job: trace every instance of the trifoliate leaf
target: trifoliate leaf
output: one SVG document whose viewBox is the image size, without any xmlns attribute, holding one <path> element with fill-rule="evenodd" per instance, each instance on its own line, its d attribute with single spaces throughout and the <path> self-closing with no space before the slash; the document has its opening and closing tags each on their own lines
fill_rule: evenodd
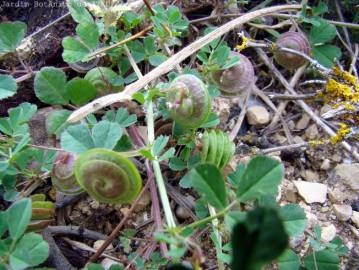
<svg viewBox="0 0 359 270">
<path fill-rule="evenodd" d="M 15 80 L 12 76 L 8 75 L 0 75 L 0 100 L 3 99 L 13 96 L 16 92 L 17 88 L 17 84 Z"/>
</svg>

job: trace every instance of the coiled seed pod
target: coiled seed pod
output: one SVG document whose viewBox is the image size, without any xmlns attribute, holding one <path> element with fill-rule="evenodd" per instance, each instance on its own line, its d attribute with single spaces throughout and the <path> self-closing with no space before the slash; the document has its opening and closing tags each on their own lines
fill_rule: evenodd
<svg viewBox="0 0 359 270">
<path fill-rule="evenodd" d="M 303 53 L 309 56 L 310 52 L 310 45 L 308 40 L 303 34 L 296 32 L 292 31 L 288 31 L 280 35 L 277 40 L 275 44 L 279 47 L 289 48 Z M 298 55 L 287 52 L 282 51 L 278 49 L 274 51 L 274 58 L 277 63 L 282 66 L 288 69 L 294 69 L 298 68 L 306 63 L 306 59 Z"/>
<path fill-rule="evenodd" d="M 122 90 L 122 86 L 112 86 L 111 81 L 117 78 L 118 74 L 111 69 L 106 67 L 98 67 L 92 69 L 85 75 L 84 79 L 89 81 L 90 82 L 95 86 L 97 91 L 99 95 L 103 95 L 108 94 L 111 86 L 113 90 L 118 91 Z"/>
<path fill-rule="evenodd" d="M 172 119 L 185 128 L 196 128 L 201 126 L 207 119 L 210 113 L 211 107 L 211 100 L 207 89 L 204 83 L 200 79 L 193 75 L 185 74 L 175 78 L 168 89 L 167 98 Z"/>
<path fill-rule="evenodd" d="M 77 180 L 84 190 L 86 190 L 91 197 L 101 202 L 113 204 L 124 203 L 128 203 L 135 199 L 141 190 L 142 180 L 140 175 L 136 167 L 130 160 L 118 153 L 107 149 L 91 149 L 79 155 L 75 163 L 75 173 Z"/>
<path fill-rule="evenodd" d="M 212 130 L 209 132 L 205 131 L 202 135 L 201 140 L 202 147 L 201 152 L 201 158 L 202 162 L 206 162 L 214 164 L 221 170 L 226 166 L 233 156 L 235 151 L 235 146 L 233 142 L 229 139 L 228 135 L 224 133 L 220 130 Z"/>
<path fill-rule="evenodd" d="M 51 177 L 52 183 L 55 188 L 61 192 L 65 194 L 72 195 L 81 193 L 83 191 L 81 187 L 78 183 L 75 176 L 74 171 L 74 165 L 76 157 L 72 154 L 67 152 L 58 152 L 58 153 L 54 161 L 53 168 L 52 167 Z"/>
<path fill-rule="evenodd" d="M 221 92 L 224 96 L 236 96 L 240 95 L 246 91 L 250 89 L 255 80 L 254 69 L 252 64 L 249 59 L 245 56 L 239 53 L 235 52 L 231 52 L 231 57 L 239 56 L 240 60 L 234 66 L 227 69 L 212 72 L 212 78 L 219 88 Z"/>
</svg>

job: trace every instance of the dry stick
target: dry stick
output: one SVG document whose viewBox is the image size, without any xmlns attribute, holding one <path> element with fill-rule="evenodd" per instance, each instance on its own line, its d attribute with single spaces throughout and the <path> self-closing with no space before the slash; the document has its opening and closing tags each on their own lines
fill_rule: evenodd
<svg viewBox="0 0 359 270">
<path fill-rule="evenodd" d="M 235 125 L 229 135 L 230 140 L 232 140 L 233 141 L 237 135 L 242 125 L 244 118 L 246 114 L 248 105 L 248 100 L 249 102 L 252 92 L 252 88 L 251 88 L 247 91 L 243 104 L 242 109 L 240 113 L 237 121 Z"/>
<path fill-rule="evenodd" d="M 351 46 L 351 42 L 350 40 L 348 31 L 346 27 L 344 27 L 343 30 L 346 41 L 349 47 L 349 51 L 352 56 L 353 56 L 353 51 Z M 344 18 L 341 10 L 339 2 L 336 0 L 335 0 L 335 4 L 337 12 L 339 16 L 340 21 L 344 22 Z"/>
<path fill-rule="evenodd" d="M 266 154 L 279 151 L 287 150 L 291 150 L 304 147 L 308 147 L 311 145 L 307 142 L 302 142 L 304 143 L 293 144 L 281 146 L 260 150 L 261 155 L 262 154 Z"/>
<path fill-rule="evenodd" d="M 285 102 L 280 102 L 280 103 L 277 110 L 279 112 L 275 114 L 269 126 L 269 128 L 273 128 L 275 126 L 283 112 L 286 107 L 288 103 L 288 101 L 283 101 Z M 290 87 L 294 88 L 297 83 L 304 72 L 306 68 L 307 65 L 305 65 L 296 70 L 296 71 L 291 80 L 289 84 L 290 86 Z M 285 94 L 288 94 L 288 91 L 286 91 Z"/>
<path fill-rule="evenodd" d="M 127 86 L 123 92 L 108 95 L 97 99 L 73 112 L 68 119 L 69 122 L 75 122 L 100 109 L 122 100 L 131 99 L 132 95 L 146 86 L 149 82 L 170 71 L 178 64 L 210 42 L 242 24 L 252 20 L 258 17 L 269 15 L 269 14 L 286 10 L 300 10 L 302 5 L 282 5 L 266 8 L 248 13 L 227 23 L 216 29 L 216 31 L 211 32 L 205 36 L 198 39 L 168 59 L 156 68 L 137 81 Z"/>
<path fill-rule="evenodd" d="M 296 92 L 286 80 L 276 67 L 273 64 L 263 50 L 259 48 L 255 48 L 259 56 L 266 65 L 271 69 L 273 73 L 281 83 L 287 90 L 287 91 L 292 94 L 294 95 L 298 94 Z M 319 126 L 330 136 L 334 136 L 337 134 L 331 128 L 324 123 L 320 117 L 316 115 L 313 111 L 304 101 L 300 100 L 299 100 L 297 101 L 296 101 L 303 110 L 304 112 L 308 114 L 315 123 Z M 357 160 L 359 161 L 359 155 L 355 150 L 354 148 L 350 146 L 347 142 L 343 141 L 341 143 L 344 148 Z"/>
<path fill-rule="evenodd" d="M 109 46 L 96 51 L 92 53 L 88 56 L 90 58 L 87 60 L 91 60 L 97 56 L 98 55 L 107 52 L 107 51 L 115 48 L 125 44 L 130 41 L 138 38 L 144 35 L 154 27 L 152 26 L 150 26 L 133 35 L 112 45 Z"/>
<path fill-rule="evenodd" d="M 300 94 L 296 95 L 286 94 L 268 94 L 268 97 L 273 100 L 297 100 L 310 99 L 314 98 L 317 94 L 318 93 L 312 93 L 308 94 Z M 278 111 L 279 113 L 279 110 Z"/>
<path fill-rule="evenodd" d="M 148 180 L 140 193 L 136 199 L 132 204 L 129 210 L 124 216 L 121 221 L 112 232 L 105 241 L 102 245 L 88 261 L 87 263 L 89 263 L 95 261 L 104 251 L 119 234 L 122 228 L 125 224 L 136 206 L 148 188 L 151 181 L 148 178 Z"/>
</svg>

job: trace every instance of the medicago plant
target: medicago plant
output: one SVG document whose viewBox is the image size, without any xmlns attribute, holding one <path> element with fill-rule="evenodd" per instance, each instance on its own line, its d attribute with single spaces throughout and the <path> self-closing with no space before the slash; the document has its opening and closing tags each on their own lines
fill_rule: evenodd
<svg viewBox="0 0 359 270">
<path fill-rule="evenodd" d="M 36 97 L 43 103 L 55 107 L 46 117 L 46 131 L 57 142 L 53 145 L 39 145 L 32 141 L 30 122 L 37 109 L 35 105 L 24 103 L 8 110 L 8 117 L 0 118 L 0 183 L 2 199 L 9 208 L 0 214 L 0 251 L 2 268 L 23 269 L 43 263 L 48 255 L 48 246 L 41 236 L 30 231 L 50 232 L 54 213 L 53 204 L 43 198 L 39 202 L 33 197 L 32 208 L 27 198 L 47 183 L 58 195 L 82 200 L 86 194 L 96 201 L 115 208 L 129 203 L 131 207 L 111 234 L 87 261 L 95 262 L 119 234 L 123 251 L 128 257 L 126 269 L 132 266 L 138 269 L 208 269 L 207 247 L 202 246 L 197 234 L 205 229 L 211 246 L 215 251 L 216 269 L 256 270 L 274 263 L 281 269 L 324 269 L 329 262 L 335 270 L 339 268 L 339 257 L 348 251 L 339 238 L 325 244 L 320 242 L 320 231 L 312 242 L 313 248 L 301 259 L 289 246 L 289 241 L 304 234 L 307 222 L 304 210 L 297 204 L 279 205 L 276 200 L 284 174 L 284 167 L 279 160 L 256 153 L 247 163 L 233 164 L 236 152 L 237 132 L 228 134 L 218 127 L 220 120 L 212 108 L 217 97 L 241 98 L 243 109 L 252 92 L 258 92 L 256 69 L 252 58 L 247 55 L 247 48 L 252 47 L 272 55 L 277 65 L 289 72 L 310 64 L 312 71 L 325 79 L 326 88 L 315 96 L 343 112 L 335 115 L 343 120 L 336 132 L 332 131 L 328 140 L 334 143 L 357 137 L 358 82 L 356 77 L 333 64 L 340 56 L 340 48 L 328 44 L 335 36 L 335 27 L 319 16 L 325 12 L 322 4 L 312 9 L 299 5 L 276 6 L 251 12 L 216 29 L 212 27 L 205 28 L 201 38 L 188 45 L 189 23 L 177 6 L 153 5 L 147 1 L 136 1 L 126 4 L 115 1 L 67 0 L 67 6 L 76 25 L 75 34 L 62 39 L 63 59 L 76 74 L 65 73 L 64 69 L 48 66 L 28 73 L 35 76 L 33 86 Z M 297 28 L 281 33 L 270 31 L 272 40 L 255 40 L 241 32 L 239 44 L 229 44 L 220 37 L 238 25 L 278 12 L 288 15 L 285 11 L 298 11 Z M 154 229 L 150 239 L 155 244 L 146 260 L 130 249 L 135 233 L 122 228 L 147 189 L 150 190 L 153 208 Z M 19 22 L 0 23 L 0 53 L 15 56 L 23 63 L 18 49 L 26 33 L 26 24 Z M 169 195 L 171 177 L 179 187 L 194 196 L 195 215 L 189 207 L 193 223 L 176 219 Z M 7 74 L 0 76 L 0 98 L 5 99 L 16 94 L 18 80 Z M 197 63 L 180 66 L 181 62 L 195 53 L 191 61 Z M 86 269 L 103 269 L 97 264 L 88 264 Z M 19 230 L 15 233 L 13 227 L 17 218 Z M 153 251 L 158 245 L 163 258 Z M 119 263 L 109 269 L 124 269 Z M 188 46 L 173 55 L 183 44 Z M 29 259 L 23 256 L 27 253 L 34 256 Z M 324 30 L 329 34 L 319 36 Z M 163 210 L 163 220 L 158 197 Z"/>
</svg>

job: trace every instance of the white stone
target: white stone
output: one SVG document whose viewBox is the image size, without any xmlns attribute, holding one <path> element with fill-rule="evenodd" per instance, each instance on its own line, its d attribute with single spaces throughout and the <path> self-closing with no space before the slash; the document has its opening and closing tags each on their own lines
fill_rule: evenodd
<svg viewBox="0 0 359 270">
<path fill-rule="evenodd" d="M 321 235 L 321 240 L 322 240 L 327 243 L 328 243 L 332 240 L 333 240 L 336 235 L 336 228 L 333 224 L 329 224 L 331 225 L 322 228 Z"/>
<path fill-rule="evenodd" d="M 255 106 L 250 106 L 247 110 L 247 119 L 249 124 L 255 126 L 261 126 L 266 124 L 269 123 L 270 119 L 270 114 L 268 110 L 263 106 L 259 105 L 253 105 Z"/>
<path fill-rule="evenodd" d="M 329 159 L 324 159 L 322 163 L 320 168 L 322 169 L 320 170 L 329 170 L 330 168 L 330 164 L 331 166 L 330 161 Z"/>
<path fill-rule="evenodd" d="M 306 114 L 303 114 L 301 118 L 297 123 L 296 125 L 296 129 L 302 130 L 308 127 L 310 121 L 310 117 Z"/>
<path fill-rule="evenodd" d="M 106 257 L 103 261 L 102 259 L 101 266 L 106 270 L 107 270 L 111 268 L 111 266 L 115 265 L 119 265 L 119 262 L 117 262 L 111 259 L 107 258 Z"/>
<path fill-rule="evenodd" d="M 326 201 L 327 191 L 328 189 L 326 185 L 319 183 L 315 183 L 303 181 L 294 181 L 294 183 L 301 197 L 303 197 L 306 202 L 309 203 L 323 203 Z"/>
<path fill-rule="evenodd" d="M 186 219 L 192 216 L 190 214 L 184 207 L 181 206 L 179 206 L 177 207 L 175 212 L 177 217 L 181 219 Z"/>
<path fill-rule="evenodd" d="M 359 163 L 349 164 L 343 164 L 336 165 L 335 172 L 336 177 L 341 178 L 337 181 L 344 180 L 342 181 L 352 189 L 356 191 L 359 191 Z"/>
<path fill-rule="evenodd" d="M 334 211 L 339 220 L 344 221 L 346 221 L 350 219 L 352 215 L 353 211 L 352 212 L 352 208 L 350 205 L 342 204 L 335 204 L 333 205 Z"/>
<path fill-rule="evenodd" d="M 307 138 L 308 139 L 312 140 L 314 139 L 318 139 L 319 132 L 317 126 L 314 124 L 311 125 L 306 129 L 305 134 Z"/>
<path fill-rule="evenodd" d="M 354 210 L 351 218 L 351 219 L 353 223 L 354 223 L 357 228 L 359 228 L 359 212 L 355 211 Z"/>
<path fill-rule="evenodd" d="M 93 248 L 97 250 L 98 249 L 102 246 L 105 241 L 106 240 L 98 240 L 94 242 L 93 247 Z M 106 250 L 110 250 L 114 248 L 113 247 L 111 243 L 106 249 Z"/>
</svg>

